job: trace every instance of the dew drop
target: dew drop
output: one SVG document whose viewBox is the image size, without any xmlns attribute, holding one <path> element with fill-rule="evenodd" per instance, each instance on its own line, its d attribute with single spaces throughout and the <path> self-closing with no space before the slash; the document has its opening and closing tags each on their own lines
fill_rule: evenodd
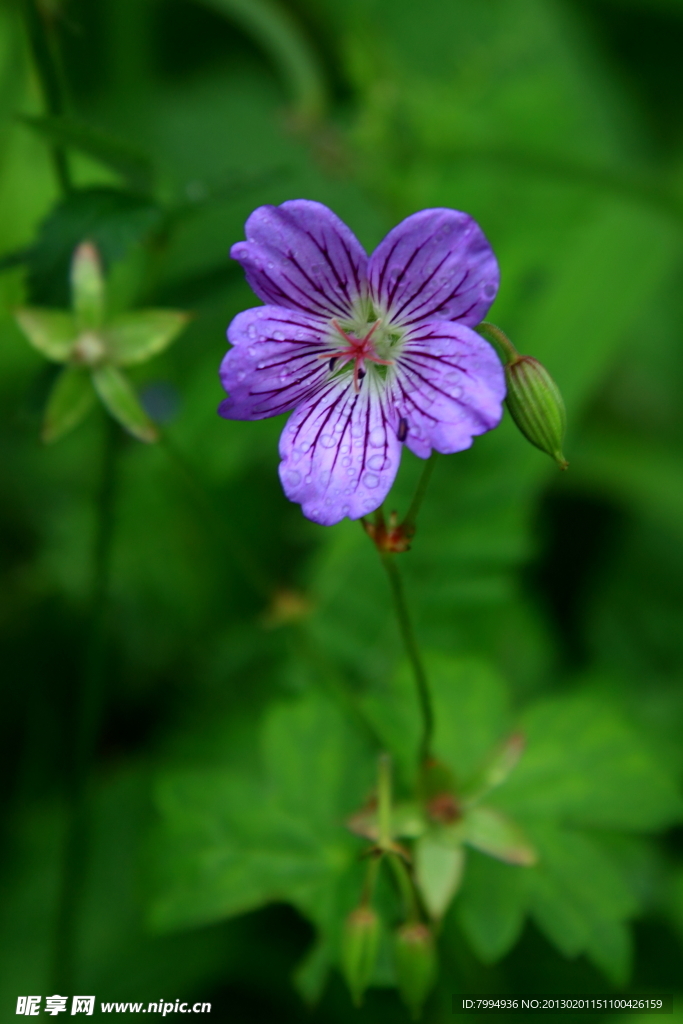
<svg viewBox="0 0 683 1024">
<path fill-rule="evenodd" d="M 379 477 L 372 473 L 365 473 L 363 477 L 363 482 L 366 487 L 371 489 L 377 487 L 379 483 Z"/>
<path fill-rule="evenodd" d="M 256 329 L 253 323 L 248 326 L 247 333 L 248 337 L 255 339 L 257 335 Z"/>
<path fill-rule="evenodd" d="M 258 348 L 255 346 L 250 346 L 248 349 L 248 353 L 251 357 L 256 356 L 258 352 Z"/>
<path fill-rule="evenodd" d="M 342 458 L 341 462 L 342 466 L 347 467 L 351 465 L 351 461 L 352 461 L 350 457 L 346 456 L 346 457 Z"/>
<path fill-rule="evenodd" d="M 275 331 L 273 334 L 273 338 L 278 341 L 280 341 L 284 340 L 284 334 L 280 331 Z"/>
<path fill-rule="evenodd" d="M 369 434 L 369 443 L 371 447 L 380 447 L 384 445 L 385 441 L 385 432 L 383 428 L 379 427 L 374 427 Z"/>
<path fill-rule="evenodd" d="M 368 460 L 367 465 L 369 469 L 375 470 L 379 471 L 390 466 L 390 461 L 383 456 L 378 454 L 371 456 Z"/>
<path fill-rule="evenodd" d="M 309 451 L 311 446 L 309 442 L 303 441 L 300 447 L 301 452 L 305 454 Z"/>
<path fill-rule="evenodd" d="M 344 455 L 348 454 L 350 451 L 350 446 L 346 444 L 345 444 L 341 446 L 340 451 L 341 454 Z"/>
<path fill-rule="evenodd" d="M 301 480 L 301 476 L 299 472 L 295 470 L 291 470 L 286 473 L 285 479 L 287 484 L 291 487 L 295 487 L 299 484 Z"/>
<path fill-rule="evenodd" d="M 325 434 L 321 436 L 320 441 L 321 446 L 328 449 L 334 447 L 336 443 L 334 437 L 329 434 Z"/>
</svg>

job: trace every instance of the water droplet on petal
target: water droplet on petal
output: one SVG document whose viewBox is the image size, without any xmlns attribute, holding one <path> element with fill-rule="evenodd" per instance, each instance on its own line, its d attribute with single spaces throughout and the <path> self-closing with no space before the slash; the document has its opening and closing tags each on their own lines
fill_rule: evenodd
<svg viewBox="0 0 683 1024">
<path fill-rule="evenodd" d="M 301 452 L 305 454 L 309 451 L 311 446 L 309 442 L 303 441 L 300 447 L 301 448 Z"/>
<path fill-rule="evenodd" d="M 347 456 L 343 458 L 342 457 L 341 463 L 343 467 L 347 467 L 351 465 L 351 458 Z"/>
<path fill-rule="evenodd" d="M 371 430 L 369 437 L 369 444 L 373 447 L 380 447 L 384 445 L 385 441 L 385 432 L 383 428 L 379 427 L 376 427 Z"/>
<path fill-rule="evenodd" d="M 363 484 L 368 488 L 374 488 L 378 486 L 379 482 L 379 477 L 372 473 L 365 473 L 363 477 Z"/>
<path fill-rule="evenodd" d="M 378 454 L 370 457 L 367 462 L 368 468 L 374 470 L 381 470 L 390 466 L 390 461 L 383 456 Z"/>
<path fill-rule="evenodd" d="M 336 443 L 334 437 L 329 434 L 325 434 L 321 436 L 320 441 L 321 446 L 325 448 L 330 448 L 334 447 Z"/>
<path fill-rule="evenodd" d="M 295 487 L 299 484 L 301 480 L 301 476 L 299 472 L 295 470 L 289 470 L 285 475 L 285 481 L 287 485 L 291 487 Z"/>
<path fill-rule="evenodd" d="M 247 333 L 248 337 L 255 339 L 257 335 L 255 326 L 253 323 L 248 326 Z"/>
<path fill-rule="evenodd" d="M 278 341 L 280 341 L 284 340 L 284 334 L 280 331 L 275 331 L 273 334 L 273 338 Z"/>
<path fill-rule="evenodd" d="M 256 356 L 258 352 L 258 348 L 255 346 L 250 346 L 248 349 L 248 353 L 251 357 Z"/>
</svg>

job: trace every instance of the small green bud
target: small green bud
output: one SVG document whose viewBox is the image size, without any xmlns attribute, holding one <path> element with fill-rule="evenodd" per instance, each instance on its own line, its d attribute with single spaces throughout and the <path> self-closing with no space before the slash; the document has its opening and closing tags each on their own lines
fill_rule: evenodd
<svg viewBox="0 0 683 1024">
<path fill-rule="evenodd" d="M 342 939 L 342 967 L 345 978 L 349 987 L 354 1005 L 361 1006 L 364 993 L 370 982 L 376 964 L 380 932 L 380 921 L 375 911 L 370 906 L 360 906 L 350 913 L 345 923 Z"/>
<path fill-rule="evenodd" d="M 505 365 L 507 388 L 506 405 L 520 432 L 535 446 L 555 459 L 562 470 L 569 466 L 561 450 L 566 426 L 565 406 L 558 386 L 543 365 L 532 356 L 517 356 Z"/>
<path fill-rule="evenodd" d="M 413 922 L 402 925 L 396 933 L 394 950 L 396 971 L 399 991 L 403 1000 L 409 1008 L 414 1019 L 419 1017 L 423 1003 L 435 983 L 437 972 L 437 964 L 436 949 L 432 933 L 427 926 L 419 922 Z"/>
<path fill-rule="evenodd" d="M 90 241 L 84 241 L 74 251 L 71 267 L 71 281 L 73 308 L 79 328 L 85 331 L 95 331 L 101 326 L 104 316 L 105 286 L 100 257 L 97 249 Z"/>
</svg>

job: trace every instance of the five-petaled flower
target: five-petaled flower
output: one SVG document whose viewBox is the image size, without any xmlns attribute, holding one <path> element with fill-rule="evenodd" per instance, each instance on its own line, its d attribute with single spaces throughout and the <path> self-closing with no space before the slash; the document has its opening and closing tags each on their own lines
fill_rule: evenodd
<svg viewBox="0 0 683 1024">
<path fill-rule="evenodd" d="M 234 244 L 230 254 L 243 265 L 249 284 L 266 305 L 238 313 L 227 331 L 231 347 L 221 365 L 221 379 L 228 396 L 218 410 L 226 419 L 259 419 L 294 410 L 282 433 L 280 474 L 285 493 L 310 519 L 326 525 L 363 516 L 380 506 L 395 479 L 403 445 L 424 459 L 434 450 L 447 454 L 470 448 L 473 438 L 499 425 L 505 393 L 504 373 L 495 351 L 473 328 L 484 318 L 498 290 L 499 274 L 496 258 L 480 227 L 468 214 L 448 209 L 426 209 L 396 225 L 369 258 L 354 235 L 326 206 L 305 199 L 259 208 L 246 221 L 247 241 Z"/>
</svg>

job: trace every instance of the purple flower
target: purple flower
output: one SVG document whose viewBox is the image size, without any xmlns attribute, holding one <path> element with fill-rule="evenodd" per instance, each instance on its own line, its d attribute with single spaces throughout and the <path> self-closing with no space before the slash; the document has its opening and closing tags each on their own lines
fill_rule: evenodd
<svg viewBox="0 0 683 1024">
<path fill-rule="evenodd" d="M 449 209 L 426 209 L 396 225 L 369 258 L 351 231 L 324 205 L 303 199 L 257 208 L 246 223 L 247 241 L 234 244 L 230 255 L 242 264 L 251 287 L 266 305 L 238 313 L 227 331 L 231 347 L 221 365 L 220 376 L 229 397 L 220 404 L 219 414 L 229 419 L 260 419 L 293 410 L 280 439 L 280 475 L 287 498 L 301 504 L 306 517 L 326 525 L 363 516 L 381 505 L 397 474 L 403 444 L 424 459 L 434 450 L 447 454 L 471 447 L 473 437 L 499 425 L 505 392 L 504 373 L 494 349 L 472 329 L 483 319 L 498 290 L 499 274 L 496 258 L 480 227 L 467 214 Z"/>
</svg>

